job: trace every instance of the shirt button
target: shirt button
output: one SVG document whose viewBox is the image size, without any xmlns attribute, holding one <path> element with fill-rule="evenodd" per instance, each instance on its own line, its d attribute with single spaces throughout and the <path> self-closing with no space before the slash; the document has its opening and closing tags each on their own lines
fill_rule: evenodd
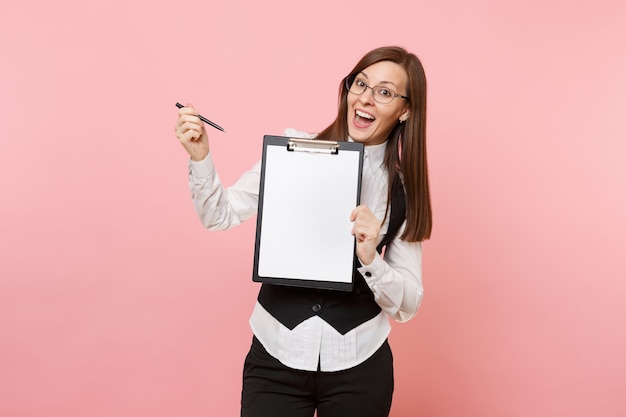
<svg viewBox="0 0 626 417">
<path fill-rule="evenodd" d="M 367 271 L 369 272 L 365 272 L 365 276 L 367 277 L 371 277 L 372 273 L 371 275 L 371 272 Z"/>
<path fill-rule="evenodd" d="M 319 313 L 317 312 L 321 311 L 322 307 L 320 304 L 316 304 L 312 306 L 312 311 L 315 313 Z"/>
</svg>

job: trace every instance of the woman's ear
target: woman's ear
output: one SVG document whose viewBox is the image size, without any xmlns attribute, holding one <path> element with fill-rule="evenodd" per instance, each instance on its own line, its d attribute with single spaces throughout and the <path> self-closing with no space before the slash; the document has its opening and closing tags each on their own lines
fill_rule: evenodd
<svg viewBox="0 0 626 417">
<path fill-rule="evenodd" d="M 399 121 L 402 123 L 406 121 L 409 117 L 410 115 L 410 111 L 407 107 L 407 109 L 405 109 L 401 115 L 400 114 Z"/>
</svg>

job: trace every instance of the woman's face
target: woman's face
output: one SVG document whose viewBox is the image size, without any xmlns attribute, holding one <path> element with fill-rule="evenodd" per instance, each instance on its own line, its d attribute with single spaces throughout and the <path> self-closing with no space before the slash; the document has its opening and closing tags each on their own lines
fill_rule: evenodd
<svg viewBox="0 0 626 417">
<path fill-rule="evenodd" d="M 410 114 L 408 101 L 397 96 L 389 104 L 382 104 L 374 100 L 372 88 L 366 88 L 364 92 L 358 95 L 349 91 L 347 96 L 348 112 L 348 134 L 354 141 L 368 145 L 376 145 L 385 142 L 394 125 L 398 122 L 401 116 L 406 117 Z M 401 65 L 388 61 L 381 61 L 366 68 L 356 76 L 364 82 L 368 87 L 384 87 L 398 94 L 408 96 L 408 77 Z"/>
</svg>

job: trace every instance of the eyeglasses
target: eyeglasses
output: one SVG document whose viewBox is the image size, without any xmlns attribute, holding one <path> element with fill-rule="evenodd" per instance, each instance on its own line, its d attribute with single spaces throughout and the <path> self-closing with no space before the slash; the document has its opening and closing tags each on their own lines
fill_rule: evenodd
<svg viewBox="0 0 626 417">
<path fill-rule="evenodd" d="M 398 94 L 394 91 L 386 87 L 378 86 L 372 87 L 368 86 L 364 80 L 353 75 L 346 77 L 345 82 L 348 91 L 354 94 L 359 95 L 365 92 L 368 87 L 373 91 L 373 97 L 376 102 L 383 104 L 388 104 L 392 102 L 395 97 L 398 97 L 409 100 L 409 97 Z"/>
</svg>

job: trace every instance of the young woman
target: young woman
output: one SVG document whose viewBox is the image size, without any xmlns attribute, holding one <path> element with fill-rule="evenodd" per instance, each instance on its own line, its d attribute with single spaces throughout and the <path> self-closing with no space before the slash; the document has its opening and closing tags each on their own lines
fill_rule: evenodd
<svg viewBox="0 0 626 417">
<path fill-rule="evenodd" d="M 404 323 L 415 315 L 422 299 L 421 242 L 430 237 L 432 220 L 426 154 L 425 128 L 426 118 L 426 79 L 422 65 L 416 56 L 399 47 L 383 47 L 368 52 L 341 82 L 338 114 L 334 122 L 319 134 L 312 135 L 290 129 L 284 132 L 284 136 L 360 142 L 365 145 L 360 205 L 348 214 L 353 224 L 358 262 L 354 290 L 350 292 L 301 288 L 262 284 L 250 322 L 254 336 L 244 367 L 241 416 L 246 417 L 312 417 L 317 410 L 317 417 L 383 417 L 389 414 L 394 386 L 392 355 L 387 339 L 391 327 L 387 317 Z M 190 185 L 194 203 L 204 226 L 210 230 L 221 230 L 233 227 L 256 214 L 261 166 L 260 161 L 229 188 L 223 187 L 215 170 L 206 131 L 194 108 L 189 105 L 180 109 L 175 131 L 180 142 L 189 154 Z"/>
</svg>

